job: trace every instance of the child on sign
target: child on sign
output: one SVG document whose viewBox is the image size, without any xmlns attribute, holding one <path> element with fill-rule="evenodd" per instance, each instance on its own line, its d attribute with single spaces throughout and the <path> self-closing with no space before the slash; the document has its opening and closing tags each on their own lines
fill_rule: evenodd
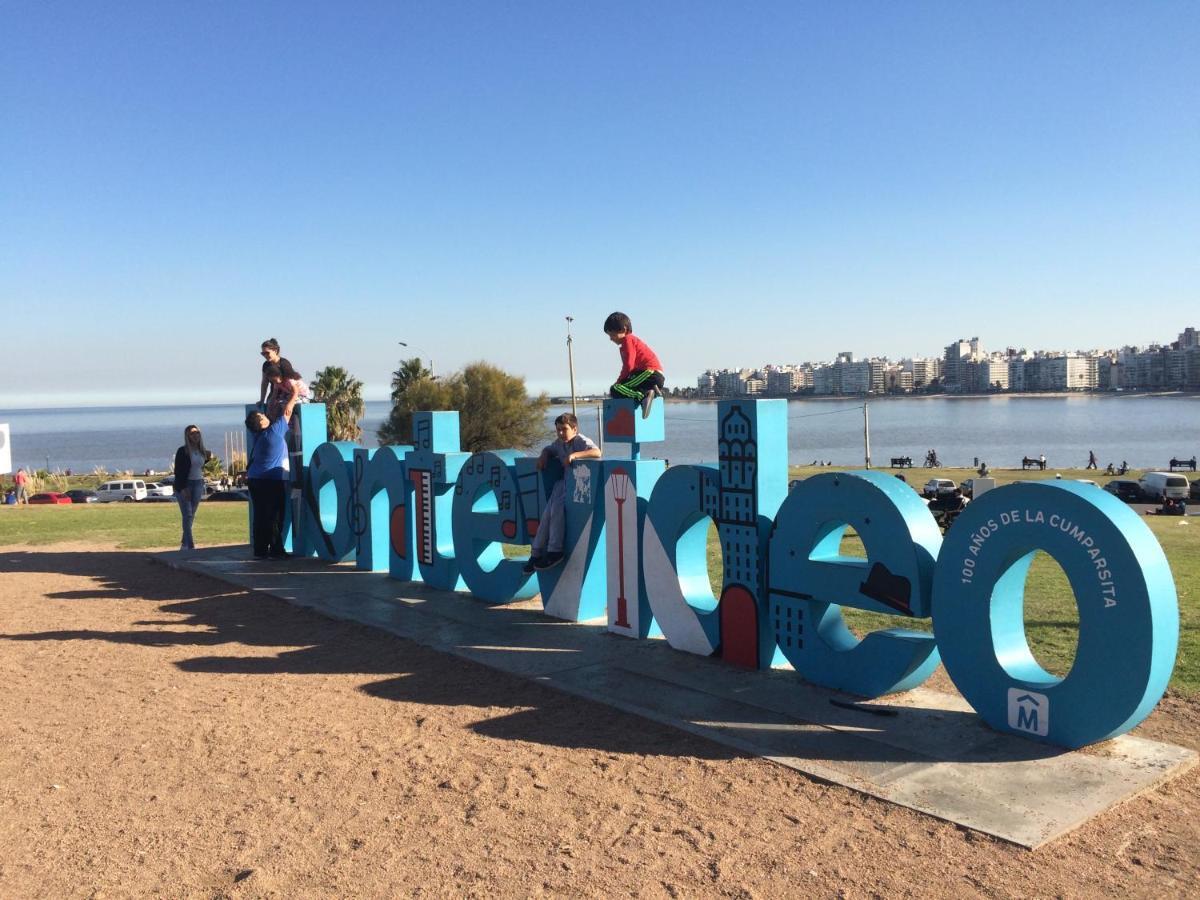
<svg viewBox="0 0 1200 900">
<path fill-rule="evenodd" d="M 260 386 L 260 398 L 257 404 L 262 408 L 273 408 L 280 412 L 287 401 L 287 396 L 279 397 L 268 374 L 272 368 L 278 368 L 282 373 L 284 382 L 300 389 L 299 397 L 301 402 L 309 396 L 308 388 L 289 360 L 280 355 L 280 346 L 276 338 L 269 338 L 261 344 L 261 354 L 264 358 L 262 365 L 262 378 Z M 268 390 L 272 395 L 268 398 Z"/>
<path fill-rule="evenodd" d="M 304 402 L 309 398 L 309 389 L 301 376 L 292 369 L 285 371 L 281 366 L 269 365 L 264 370 L 264 377 L 270 387 L 270 394 L 267 399 L 266 408 L 268 418 L 275 419 L 281 414 L 283 409 L 294 396 L 298 404 Z"/>
<path fill-rule="evenodd" d="M 526 574 L 551 568 L 562 562 L 565 527 L 565 497 L 567 477 L 574 463 L 583 459 L 600 458 L 601 452 L 591 440 L 579 432 L 576 415 L 564 412 L 555 419 L 555 428 L 558 439 L 543 449 L 536 463 L 539 471 L 553 458 L 559 460 L 563 468 L 563 478 L 555 483 L 542 514 L 532 542 L 531 556 L 523 570 Z"/>
<path fill-rule="evenodd" d="M 631 320 L 625 313 L 615 312 L 608 316 L 604 324 L 604 330 L 610 340 L 619 345 L 622 362 L 622 368 L 617 381 L 610 389 L 610 395 L 615 398 L 633 399 L 641 403 L 642 417 L 647 419 L 655 395 L 661 396 L 665 383 L 661 364 L 653 350 L 643 341 L 632 333 Z"/>
</svg>

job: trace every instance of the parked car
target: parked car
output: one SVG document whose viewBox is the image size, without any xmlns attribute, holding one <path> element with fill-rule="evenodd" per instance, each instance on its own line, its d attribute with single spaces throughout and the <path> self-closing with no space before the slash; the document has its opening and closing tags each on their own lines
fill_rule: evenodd
<svg viewBox="0 0 1200 900">
<path fill-rule="evenodd" d="M 1191 482 L 1189 492 L 1189 498 L 1192 500 L 1200 500 L 1200 479 L 1196 479 Z"/>
<path fill-rule="evenodd" d="M 100 502 L 110 502 L 119 500 L 127 502 L 140 501 L 145 499 L 147 495 L 146 483 L 139 479 L 129 479 L 127 480 L 116 480 L 100 484 L 96 490 Z"/>
<path fill-rule="evenodd" d="M 957 485 L 952 479 L 934 478 L 926 482 L 922 490 L 922 495 L 928 498 L 952 494 L 957 489 Z"/>
<path fill-rule="evenodd" d="M 1136 480 L 1110 480 L 1103 489 L 1126 503 L 1137 503 L 1142 501 L 1143 497 L 1141 488 Z"/>
<path fill-rule="evenodd" d="M 169 484 L 161 482 L 151 482 L 146 484 L 148 498 L 173 498 L 174 493 L 173 484 Z"/>
<path fill-rule="evenodd" d="M 28 500 L 29 504 L 62 505 L 68 505 L 72 503 L 72 499 L 63 493 L 55 492 L 43 492 L 31 496 Z"/>
<path fill-rule="evenodd" d="M 71 498 L 72 503 L 77 504 L 82 504 L 98 502 L 99 498 L 95 491 L 84 489 L 73 489 L 66 492 L 66 496 Z"/>
<path fill-rule="evenodd" d="M 1155 472 L 1144 473 L 1139 483 L 1143 494 L 1149 502 L 1158 502 L 1166 499 L 1185 500 L 1189 497 L 1190 486 L 1186 477 L 1175 473 Z"/>
<path fill-rule="evenodd" d="M 209 495 L 205 500 L 210 501 L 227 502 L 232 501 L 243 501 L 248 502 L 250 498 L 248 490 L 238 489 L 230 490 L 219 490 Z"/>
</svg>

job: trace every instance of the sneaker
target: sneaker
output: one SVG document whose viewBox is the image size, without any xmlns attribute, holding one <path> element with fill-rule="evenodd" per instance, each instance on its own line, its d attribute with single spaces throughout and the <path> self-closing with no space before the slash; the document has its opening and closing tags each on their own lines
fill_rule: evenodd
<svg viewBox="0 0 1200 900">
<path fill-rule="evenodd" d="M 563 562 L 564 554 L 560 552 L 550 552 L 535 564 L 535 568 L 540 571 L 549 569 L 554 567 Z"/>
<path fill-rule="evenodd" d="M 643 419 L 648 419 L 654 398 L 658 392 L 656 388 L 650 387 L 644 394 L 641 403 L 641 413 Z"/>
<path fill-rule="evenodd" d="M 526 561 L 522 569 L 522 573 L 528 575 L 533 574 L 542 562 L 544 558 L 535 556 Z"/>
</svg>

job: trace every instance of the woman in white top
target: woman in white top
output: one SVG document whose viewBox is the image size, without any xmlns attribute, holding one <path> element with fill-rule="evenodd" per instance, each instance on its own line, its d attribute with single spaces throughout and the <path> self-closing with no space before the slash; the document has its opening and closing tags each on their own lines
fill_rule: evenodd
<svg viewBox="0 0 1200 900">
<path fill-rule="evenodd" d="M 212 455 L 205 447 L 201 433 L 197 426 L 189 425 L 184 432 L 185 443 L 176 452 L 174 467 L 174 491 L 181 511 L 182 525 L 181 550 L 191 550 L 195 548 L 192 533 L 192 526 L 197 508 L 204 495 L 204 465 Z"/>
</svg>

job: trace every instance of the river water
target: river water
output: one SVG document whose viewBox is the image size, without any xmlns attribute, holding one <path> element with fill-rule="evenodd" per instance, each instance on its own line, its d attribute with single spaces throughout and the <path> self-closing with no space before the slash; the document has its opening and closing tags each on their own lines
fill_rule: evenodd
<svg viewBox="0 0 1200 900">
<path fill-rule="evenodd" d="M 1200 396 L 1085 395 L 889 398 L 869 401 L 869 429 L 873 464 L 886 467 L 891 456 L 911 456 L 919 466 L 927 450 L 935 448 L 944 466 L 969 466 L 979 457 L 993 467 L 1015 467 L 1023 456 L 1045 454 L 1051 468 L 1083 467 L 1093 449 L 1101 466 L 1126 460 L 1133 468 L 1163 468 L 1170 458 L 1200 454 Z M 204 406 L 0 410 L 0 423 L 10 423 L 13 466 L 89 472 L 98 466 L 110 471 L 168 470 L 187 424 L 199 425 L 211 450 L 223 455 L 225 432 L 240 432 L 243 407 L 235 405 Z M 790 464 L 807 464 L 819 459 L 845 466 L 864 462 L 862 401 L 842 399 L 788 401 Z M 643 446 L 643 455 L 683 463 L 716 459 L 716 403 L 685 402 L 667 405 L 666 442 Z M 390 411 L 388 402 L 368 402 L 364 442 L 374 445 L 374 430 Z M 595 439 L 598 428 L 594 406 L 579 408 L 582 431 Z M 555 406 L 547 417 L 547 441 L 553 437 L 551 419 L 567 407 Z"/>
</svg>

